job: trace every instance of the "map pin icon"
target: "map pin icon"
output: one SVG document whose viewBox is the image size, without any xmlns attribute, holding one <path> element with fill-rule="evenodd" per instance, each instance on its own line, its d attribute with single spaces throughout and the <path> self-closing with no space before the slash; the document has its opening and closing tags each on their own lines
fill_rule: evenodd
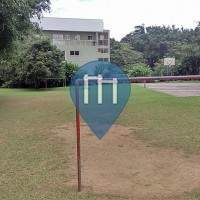
<svg viewBox="0 0 200 200">
<path fill-rule="evenodd" d="M 128 77 L 121 68 L 116 65 L 109 62 L 101 61 L 92 61 L 80 67 L 76 74 L 72 77 L 70 85 L 70 94 L 74 104 L 78 110 L 80 114 L 92 131 L 98 138 L 98 139 L 102 139 L 103 137 L 111 127 L 119 116 L 123 110 L 129 98 L 131 90 L 130 83 Z M 76 85 L 78 85 L 78 105 L 76 104 Z"/>
</svg>

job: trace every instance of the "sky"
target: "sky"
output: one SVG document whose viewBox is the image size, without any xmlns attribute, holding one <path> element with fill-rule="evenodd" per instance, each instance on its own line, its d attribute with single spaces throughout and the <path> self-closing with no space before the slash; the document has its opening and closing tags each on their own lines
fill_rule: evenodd
<svg viewBox="0 0 200 200">
<path fill-rule="evenodd" d="M 135 0 L 51 0 L 51 13 L 49 14 L 45 13 L 44 16 L 56 17 L 73 18 L 98 19 L 103 19 L 104 23 L 104 29 L 110 30 L 110 37 L 114 38 L 118 41 L 132 31 L 133 31 L 135 26 L 143 24 L 146 26 L 157 25 L 174 25 L 177 27 L 192 28 L 196 27 L 197 22 L 200 21 L 200 0 Z"/>
</svg>

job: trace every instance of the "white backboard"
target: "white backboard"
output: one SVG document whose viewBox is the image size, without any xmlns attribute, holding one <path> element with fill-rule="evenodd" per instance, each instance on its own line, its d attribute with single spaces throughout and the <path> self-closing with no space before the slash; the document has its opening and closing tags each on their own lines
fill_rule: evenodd
<svg viewBox="0 0 200 200">
<path fill-rule="evenodd" d="M 164 58 L 164 65 L 166 66 L 170 66 L 175 65 L 175 58 Z"/>
</svg>

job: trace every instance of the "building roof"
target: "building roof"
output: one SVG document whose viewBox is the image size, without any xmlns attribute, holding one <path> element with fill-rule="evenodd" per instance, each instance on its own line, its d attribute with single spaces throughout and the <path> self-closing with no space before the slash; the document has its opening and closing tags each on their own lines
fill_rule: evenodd
<svg viewBox="0 0 200 200">
<path fill-rule="evenodd" d="M 39 20 L 36 18 L 32 18 L 31 21 L 34 22 L 38 22 L 40 28 L 44 29 L 42 30 L 66 31 L 70 31 L 89 32 L 102 32 L 103 30 L 103 20 L 99 19 L 87 19 L 69 18 L 60 18 L 48 17 L 44 17 Z"/>
</svg>

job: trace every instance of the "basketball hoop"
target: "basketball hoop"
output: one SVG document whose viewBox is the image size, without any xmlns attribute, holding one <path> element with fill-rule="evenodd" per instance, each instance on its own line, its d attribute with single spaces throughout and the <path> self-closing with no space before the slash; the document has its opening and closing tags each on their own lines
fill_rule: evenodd
<svg viewBox="0 0 200 200">
<path fill-rule="evenodd" d="M 164 65 L 167 66 L 168 66 L 167 72 L 167 76 L 169 76 L 169 68 L 174 65 L 175 65 L 175 58 L 164 58 Z"/>
</svg>

